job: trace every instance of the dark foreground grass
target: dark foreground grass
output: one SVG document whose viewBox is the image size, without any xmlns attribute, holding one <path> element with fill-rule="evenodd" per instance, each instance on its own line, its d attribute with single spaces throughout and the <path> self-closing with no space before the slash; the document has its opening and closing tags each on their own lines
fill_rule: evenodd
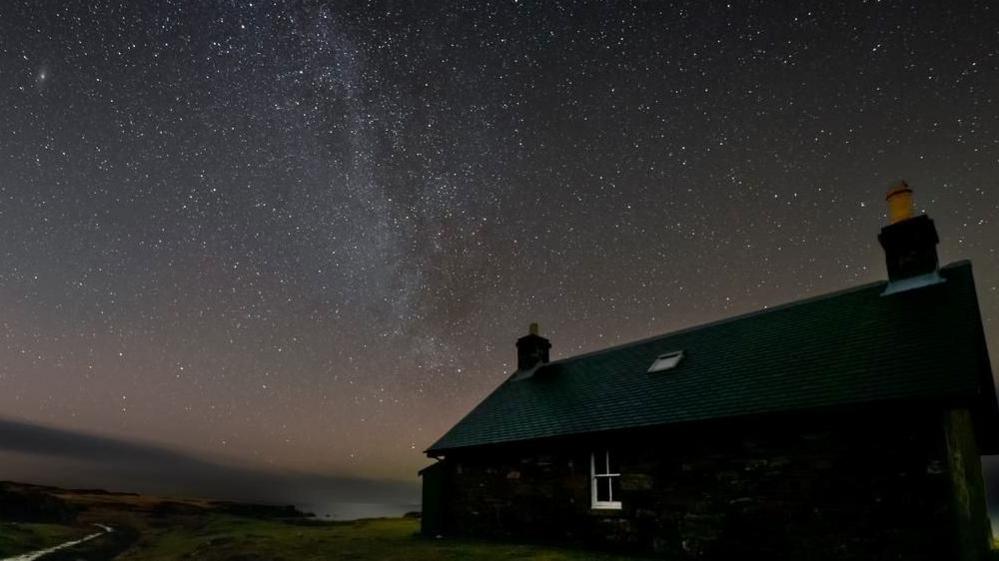
<svg viewBox="0 0 999 561">
<path fill-rule="evenodd" d="M 48 554 L 41 558 L 40 561 L 105 561 L 116 559 L 116 556 L 130 547 L 138 540 L 139 531 L 131 527 L 119 527 L 110 533 L 106 533 L 97 538 L 75 546 Z"/>
<path fill-rule="evenodd" d="M 35 550 L 48 548 L 65 542 L 80 538 L 95 531 L 91 529 L 53 524 L 19 523 L 0 522 L 0 559 Z"/>
<path fill-rule="evenodd" d="M 417 536 L 419 521 L 411 519 L 383 519 L 313 525 L 220 516 L 214 516 L 201 527 L 171 526 L 145 532 L 137 543 L 119 559 L 123 561 L 161 561 L 181 559 L 196 559 L 200 561 L 348 561 L 378 560 L 383 561 L 507 561 L 516 560 L 539 561 L 619 561 L 625 557 L 550 547 L 461 540 L 433 540 Z"/>
</svg>

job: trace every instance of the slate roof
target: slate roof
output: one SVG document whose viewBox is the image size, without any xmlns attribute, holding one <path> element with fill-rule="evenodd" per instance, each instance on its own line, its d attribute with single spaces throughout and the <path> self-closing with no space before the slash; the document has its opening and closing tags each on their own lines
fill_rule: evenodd
<svg viewBox="0 0 999 561">
<path fill-rule="evenodd" d="M 961 261 L 939 271 L 947 282 L 882 297 L 887 282 L 879 282 L 547 364 L 523 380 L 515 373 L 426 451 L 431 455 L 452 449 L 568 435 L 891 400 L 960 399 L 973 401 L 973 407 L 987 418 L 989 426 L 999 426 L 999 418 L 970 263 Z M 686 355 L 675 369 L 653 374 L 646 372 L 657 355 L 680 350 Z M 998 439 L 991 434 L 980 447 L 999 451 Z"/>
</svg>

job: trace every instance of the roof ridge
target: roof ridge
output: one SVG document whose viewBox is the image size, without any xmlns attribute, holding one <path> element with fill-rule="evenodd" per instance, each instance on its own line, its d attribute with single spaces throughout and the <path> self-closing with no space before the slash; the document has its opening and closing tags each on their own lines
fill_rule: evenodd
<svg viewBox="0 0 999 561">
<path fill-rule="evenodd" d="M 678 335 L 700 330 L 775 312 L 857 291 L 866 290 L 880 285 L 887 284 L 887 281 L 876 281 L 871 283 L 839 290 L 789 302 L 785 302 L 771 307 L 767 307 L 736 315 L 723 318 L 717 320 L 685 327 L 672 331 L 576 355 L 549 362 L 546 366 L 568 363 L 579 359 L 588 358 L 605 353 L 621 350 L 628 347 L 635 346 Z"/>
<path fill-rule="evenodd" d="M 784 302 L 771 307 L 767 307 L 705 323 L 685 327 L 665 333 L 631 341 L 549 362 L 545 367 L 569 363 L 573 361 L 623 349 L 686 333 L 717 326 L 795 307 L 801 305 L 809 304 L 819 301 L 888 284 L 888 280 L 880 280 L 863 284 L 788 302 Z M 970 260 L 964 259 L 946 264 L 939 270 L 947 270 L 971 265 Z"/>
</svg>

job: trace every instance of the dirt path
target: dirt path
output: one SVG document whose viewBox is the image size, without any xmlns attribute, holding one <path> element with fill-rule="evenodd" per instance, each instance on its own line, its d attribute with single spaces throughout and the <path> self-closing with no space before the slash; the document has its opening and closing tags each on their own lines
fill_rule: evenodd
<svg viewBox="0 0 999 561">
<path fill-rule="evenodd" d="M 111 527 L 100 524 L 93 524 L 99 527 L 103 531 L 92 534 L 80 539 L 71 541 L 49 548 L 2 559 L 0 561 L 33 561 L 45 555 L 83 543 L 114 531 Z"/>
</svg>

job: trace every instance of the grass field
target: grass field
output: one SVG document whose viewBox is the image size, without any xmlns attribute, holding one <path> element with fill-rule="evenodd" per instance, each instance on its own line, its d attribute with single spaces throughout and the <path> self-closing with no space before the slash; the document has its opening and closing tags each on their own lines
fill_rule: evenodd
<svg viewBox="0 0 999 561">
<path fill-rule="evenodd" d="M 615 561 L 625 557 L 598 554 L 539 546 L 515 545 L 459 540 L 431 540 L 417 536 L 419 521 L 411 519 L 382 519 L 318 525 L 302 525 L 284 522 L 218 516 L 199 527 L 170 527 L 144 533 L 137 544 L 120 558 L 124 561 L 162 561 L 180 559 L 195 559 L 207 561 L 281 561 L 337 561 L 341 560 L 428 561 L 470 560 L 495 561 L 504 560 L 563 561 L 586 560 Z"/>
<path fill-rule="evenodd" d="M 80 538 L 89 533 L 87 529 L 53 524 L 20 524 L 4 522 L 0 522 L 0 559 L 30 551 L 47 548 L 68 541 Z"/>
<path fill-rule="evenodd" d="M 126 519 L 138 530 L 138 538 L 115 559 L 123 561 L 161 561 L 187 559 L 203 561 L 348 561 L 462 561 L 470 559 L 486 561 L 515 560 L 538 561 L 618 561 L 625 557 L 540 546 L 505 544 L 464 540 L 431 540 L 418 536 L 419 521 L 414 519 L 380 519 L 349 522 L 307 524 L 292 522 L 262 520 L 215 514 L 173 517 L 159 520 L 143 520 L 133 514 L 123 517 L 120 513 L 114 517 L 120 532 Z M 4 524 L 0 526 L 0 559 L 28 551 L 52 546 L 93 532 L 93 528 L 30 524 L 22 525 Z M 105 559 L 107 538 L 102 537 L 72 550 L 61 553 L 56 559 Z"/>
</svg>

